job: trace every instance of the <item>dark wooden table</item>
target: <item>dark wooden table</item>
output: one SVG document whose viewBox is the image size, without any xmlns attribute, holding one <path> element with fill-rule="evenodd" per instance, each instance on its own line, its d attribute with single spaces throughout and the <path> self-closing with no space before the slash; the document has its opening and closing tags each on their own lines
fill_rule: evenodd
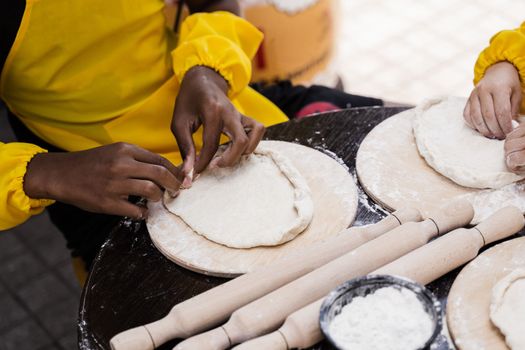
<svg viewBox="0 0 525 350">
<path fill-rule="evenodd" d="M 112 231 L 97 257 L 83 291 L 79 316 L 79 348 L 84 349 L 110 349 L 109 342 L 112 336 L 127 329 L 154 321 L 166 315 L 173 305 L 222 283 L 227 280 L 201 275 L 184 269 L 165 258 L 153 245 L 150 239 L 144 222 L 123 221 Z M 351 173 L 355 174 L 355 158 L 360 143 L 371 129 L 385 119 L 404 110 L 404 108 L 393 108 L 372 107 L 350 109 L 338 112 L 323 114 L 302 120 L 289 122 L 268 128 L 266 139 L 289 141 L 332 152 L 344 161 Z M 360 190 L 360 201 L 355 222 L 356 226 L 376 222 L 386 214 L 373 209 L 373 204 Z M 444 305 L 448 291 L 459 270 L 456 270 L 428 285 Z M 444 336 L 440 336 L 433 349 L 445 350 L 450 348 Z M 329 349 L 330 345 L 323 341 L 313 349 Z M 165 345 L 160 349 L 171 349 L 177 341 L 173 341 Z"/>
</svg>

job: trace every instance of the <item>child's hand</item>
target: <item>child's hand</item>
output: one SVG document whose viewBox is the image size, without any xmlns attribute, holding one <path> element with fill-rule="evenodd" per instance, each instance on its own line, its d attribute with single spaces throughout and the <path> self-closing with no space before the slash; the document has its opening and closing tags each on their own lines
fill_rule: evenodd
<svg viewBox="0 0 525 350">
<path fill-rule="evenodd" d="M 464 110 L 464 119 L 469 126 L 487 137 L 502 139 L 512 131 L 512 120 L 518 113 L 522 98 L 519 74 L 515 67 L 510 62 L 499 62 L 490 67 L 486 72 L 483 78 L 472 91 Z"/>
<path fill-rule="evenodd" d="M 184 176 L 183 187 L 190 187 L 193 176 L 202 172 L 210 163 L 214 159 L 212 164 L 221 167 L 231 166 L 238 162 L 242 155 L 252 153 L 264 135 L 265 129 L 263 125 L 255 120 L 241 114 L 230 101 L 227 95 L 228 84 L 224 78 L 212 69 L 202 66 L 197 66 L 190 69 L 184 76 L 175 105 L 171 128 L 175 137 L 184 160 L 182 169 Z M 201 151 L 197 156 L 192 134 L 193 135 L 202 124 L 203 128 L 202 139 L 203 145 Z M 213 158 L 219 148 L 221 134 L 227 135 L 231 140 L 225 152 L 219 157 Z"/>
<path fill-rule="evenodd" d="M 509 134 L 507 136 L 504 146 L 505 150 L 506 164 L 509 169 L 513 172 L 519 174 L 525 173 L 525 124 L 522 124 L 515 129 Z"/>
<path fill-rule="evenodd" d="M 179 191 L 182 176 L 181 171 L 166 159 L 159 155 L 130 144 L 120 143 L 116 143 L 78 152 L 44 153 L 38 154 L 32 158 L 28 165 L 23 184 L 24 192 L 31 198 L 44 198 L 53 199 L 76 206 L 87 211 L 143 219 L 147 217 L 147 208 L 130 203 L 127 198 L 131 195 L 143 197 L 153 201 L 161 200 L 164 188 L 174 195 Z"/>
</svg>

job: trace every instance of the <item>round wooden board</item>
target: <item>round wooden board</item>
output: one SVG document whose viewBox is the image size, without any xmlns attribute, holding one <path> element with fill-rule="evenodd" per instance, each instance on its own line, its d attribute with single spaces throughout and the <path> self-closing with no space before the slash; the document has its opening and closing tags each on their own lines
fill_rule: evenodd
<svg viewBox="0 0 525 350">
<path fill-rule="evenodd" d="M 501 279 L 514 270 L 525 267 L 525 237 L 520 237 L 499 244 L 485 251 L 465 267 L 457 277 L 452 286 L 447 301 L 447 320 L 450 333 L 458 350 L 508 350 L 504 338 L 495 326 L 490 322 L 489 311 L 493 286 Z"/>
<path fill-rule="evenodd" d="M 149 211 L 147 226 L 153 243 L 167 258 L 184 267 L 197 272 L 222 277 L 234 277 L 269 263 L 284 256 L 294 253 L 303 248 L 332 236 L 351 225 L 357 210 L 357 188 L 351 175 L 345 167 L 327 155 L 306 146 L 280 141 L 263 141 L 265 145 L 274 148 L 289 158 L 308 183 L 314 204 L 314 215 L 309 227 L 294 239 L 279 246 L 269 247 L 258 247 L 247 249 L 235 249 L 215 243 L 197 234 L 178 217 L 165 209 L 161 202 L 148 203 Z"/>
<path fill-rule="evenodd" d="M 415 116 L 415 110 L 411 109 L 398 114 L 387 119 L 375 127 L 365 138 L 361 144 L 356 157 L 356 171 L 360 182 L 366 193 L 379 204 L 391 211 L 396 210 L 408 205 L 417 207 L 427 218 L 431 212 L 457 198 L 463 196 L 473 204 L 476 214 L 471 224 L 476 224 L 497 210 L 508 205 L 515 205 L 523 209 L 525 201 L 522 188 L 524 183 L 513 184 L 497 190 L 484 190 L 462 187 L 432 169 L 420 155 L 418 151 L 412 129 L 412 123 Z"/>
</svg>

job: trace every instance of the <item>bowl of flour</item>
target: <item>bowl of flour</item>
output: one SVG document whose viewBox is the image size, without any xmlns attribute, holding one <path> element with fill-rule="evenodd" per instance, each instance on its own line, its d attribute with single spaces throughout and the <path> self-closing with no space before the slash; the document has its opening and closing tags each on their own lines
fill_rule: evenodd
<svg viewBox="0 0 525 350">
<path fill-rule="evenodd" d="M 320 326 L 327 339 L 337 348 L 343 350 L 421 350 L 428 349 L 442 329 L 442 317 L 441 306 L 433 294 L 423 286 L 403 278 L 384 275 L 368 275 L 345 282 L 329 294 L 322 304 L 320 312 Z"/>
</svg>

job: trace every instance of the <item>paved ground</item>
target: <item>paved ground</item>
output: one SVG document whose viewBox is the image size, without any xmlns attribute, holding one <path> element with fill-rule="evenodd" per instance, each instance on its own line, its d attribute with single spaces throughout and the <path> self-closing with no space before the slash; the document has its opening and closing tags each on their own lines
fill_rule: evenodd
<svg viewBox="0 0 525 350">
<path fill-rule="evenodd" d="M 80 292 L 80 288 L 74 276 L 65 242 L 61 235 L 50 223 L 47 215 L 43 214 L 12 230 L 0 232 L 0 350 L 42 350 L 61 349 L 65 350 L 76 349 L 76 319 Z M 2 107 L 0 115 L 0 142 L 15 140 L 9 129 Z"/>
<path fill-rule="evenodd" d="M 495 1 L 485 0 L 470 1 L 452 0 L 399 0 L 395 1 L 379 0 L 341 0 L 341 35 L 338 42 L 337 66 L 348 91 L 377 96 L 392 101 L 416 103 L 426 97 L 442 94 L 468 95 L 471 86 L 472 66 L 478 53 L 487 43 L 491 35 L 501 29 L 517 27 L 524 20 L 525 2 L 510 0 Z M 75 322 L 80 290 L 71 270 L 69 257 L 62 237 L 50 223 L 46 215 L 42 215 L 15 229 L 0 233 L 0 350 L 15 350 L 76 349 L 76 331 Z M 0 142 L 13 140 L 2 111 L 0 115 Z"/>
<path fill-rule="evenodd" d="M 468 96 L 472 88 L 473 66 L 480 51 L 487 46 L 491 36 L 501 30 L 517 28 L 525 18 L 525 1 L 505 0 L 498 1 L 484 0 L 421 0 L 340 0 L 341 14 L 341 29 L 337 46 L 336 67 L 343 79 L 346 90 L 357 93 L 380 97 L 391 101 L 404 102 L 415 104 L 425 98 L 445 94 L 449 95 Z"/>
</svg>

